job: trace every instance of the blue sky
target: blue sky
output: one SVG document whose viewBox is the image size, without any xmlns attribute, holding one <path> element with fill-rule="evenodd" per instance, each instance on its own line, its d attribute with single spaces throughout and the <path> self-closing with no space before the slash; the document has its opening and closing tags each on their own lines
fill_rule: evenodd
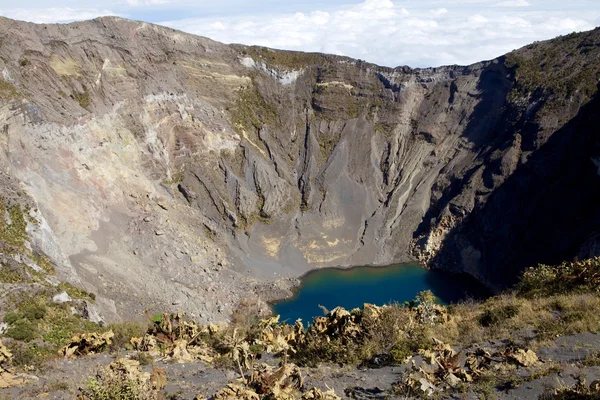
<svg viewBox="0 0 600 400">
<path fill-rule="evenodd" d="M 0 0 L 0 16 L 43 23 L 64 22 L 91 18 L 102 15 L 113 15 L 161 24 L 228 43 L 255 44 L 278 48 L 308 51 L 318 51 L 345 55 L 389 66 L 406 65 L 421 67 L 451 64 L 467 64 L 495 57 L 534 41 L 547 39 L 575 31 L 588 30 L 600 25 L 600 0 L 351 0 L 305 1 L 291 0 L 286 1 L 264 0 L 254 1 L 232 0 L 51 0 Z"/>
</svg>

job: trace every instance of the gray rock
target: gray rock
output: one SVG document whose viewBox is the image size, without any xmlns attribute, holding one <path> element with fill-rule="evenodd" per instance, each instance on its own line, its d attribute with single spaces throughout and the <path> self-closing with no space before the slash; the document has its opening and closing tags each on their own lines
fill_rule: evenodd
<svg viewBox="0 0 600 400">
<path fill-rule="evenodd" d="M 73 301 L 72 300 L 72 298 L 66 293 L 68 292 L 61 292 L 53 297 L 52 300 L 54 303 L 58 303 L 60 304 Z"/>
</svg>

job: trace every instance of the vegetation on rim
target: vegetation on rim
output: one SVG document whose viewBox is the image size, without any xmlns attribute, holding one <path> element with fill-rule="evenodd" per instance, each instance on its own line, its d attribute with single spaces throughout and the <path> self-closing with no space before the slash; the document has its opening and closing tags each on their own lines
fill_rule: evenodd
<svg viewBox="0 0 600 400">
<path fill-rule="evenodd" d="M 510 53 L 505 58 L 505 65 L 515 71 L 515 85 L 510 98 L 515 101 L 521 98 L 528 100 L 534 93 L 552 108 L 564 106 L 574 94 L 580 94 L 585 100 L 589 99 L 597 92 L 600 75 L 600 67 L 597 62 L 587 61 L 600 57 L 600 49 L 594 41 L 594 31 L 583 34 L 575 33 L 558 38 L 549 42 L 539 42 L 529 45 L 525 49 Z M 577 57 L 581 55 L 586 57 Z"/>
</svg>

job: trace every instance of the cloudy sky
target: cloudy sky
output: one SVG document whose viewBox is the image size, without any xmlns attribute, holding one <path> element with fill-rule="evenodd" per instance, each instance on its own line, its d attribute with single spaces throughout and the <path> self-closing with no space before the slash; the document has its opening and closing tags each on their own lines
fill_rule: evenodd
<svg viewBox="0 0 600 400">
<path fill-rule="evenodd" d="M 534 41 L 547 39 L 566 33 L 592 29 L 600 25 L 600 0 L 330 0 L 324 1 L 308 0 L 24 0 L 0 0 L 0 16 L 43 23 L 72 21 L 91 18 L 102 15 L 113 15 L 160 24 L 228 43 L 256 44 L 277 48 L 341 54 L 389 66 L 406 65 L 418 67 L 471 63 L 485 59 L 490 59 Z"/>
</svg>

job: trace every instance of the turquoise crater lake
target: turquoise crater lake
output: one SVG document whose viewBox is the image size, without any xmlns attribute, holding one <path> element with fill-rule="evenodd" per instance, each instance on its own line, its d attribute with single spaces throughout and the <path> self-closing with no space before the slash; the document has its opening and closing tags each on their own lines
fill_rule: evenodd
<svg viewBox="0 0 600 400">
<path fill-rule="evenodd" d="M 312 322 L 313 317 L 324 315 L 319 304 L 330 310 L 338 306 L 350 309 L 361 306 L 365 303 L 380 305 L 413 300 L 420 291 L 431 290 L 442 304 L 454 303 L 467 298 L 485 298 L 490 294 L 477 280 L 465 274 L 456 274 L 435 270 L 428 270 L 416 264 L 402 264 L 383 267 L 356 267 L 348 269 L 328 268 L 313 271 L 304 276 L 301 284 L 292 298 L 274 302 L 271 306 L 275 315 L 281 315 L 281 320 L 292 324 L 298 317 L 306 323 Z"/>
</svg>

